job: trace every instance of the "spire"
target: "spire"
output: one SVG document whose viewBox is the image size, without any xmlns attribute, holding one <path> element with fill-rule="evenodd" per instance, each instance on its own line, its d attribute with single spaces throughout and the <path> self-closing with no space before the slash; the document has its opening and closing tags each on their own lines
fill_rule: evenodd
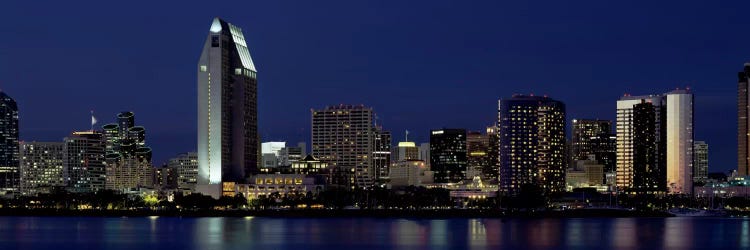
<svg viewBox="0 0 750 250">
<path fill-rule="evenodd" d="M 94 111 L 92 109 L 91 112 L 91 131 L 94 131 L 94 126 L 97 122 L 97 121 L 94 115 Z"/>
<path fill-rule="evenodd" d="M 408 142 L 409 141 L 408 138 L 409 131 L 407 129 L 405 132 L 405 140 L 403 140 Z"/>
</svg>

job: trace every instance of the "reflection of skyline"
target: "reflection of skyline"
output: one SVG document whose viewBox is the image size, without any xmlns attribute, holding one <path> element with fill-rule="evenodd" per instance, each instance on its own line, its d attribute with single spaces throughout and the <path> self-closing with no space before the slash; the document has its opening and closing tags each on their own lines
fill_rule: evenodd
<svg viewBox="0 0 750 250">
<path fill-rule="evenodd" d="M 168 217 L 90 218 L 0 217 L 0 245 L 9 249 L 48 249 L 63 244 L 72 249 L 98 248 L 133 249 L 143 249 L 155 244 L 162 248 L 197 249 L 335 249 L 344 246 L 355 249 L 391 248 L 402 249 L 452 249 L 457 248 L 480 249 L 545 249 L 550 248 L 573 249 L 618 249 L 651 248 L 679 249 L 694 248 L 750 248 L 750 219 L 712 218 L 615 218 L 557 219 L 447 219 L 443 220 L 350 218 L 320 219 L 244 218 L 184 218 Z"/>
</svg>

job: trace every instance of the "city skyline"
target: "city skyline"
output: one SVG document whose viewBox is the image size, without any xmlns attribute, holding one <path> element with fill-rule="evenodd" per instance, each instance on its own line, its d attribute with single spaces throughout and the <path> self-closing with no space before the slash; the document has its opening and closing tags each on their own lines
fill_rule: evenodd
<svg viewBox="0 0 750 250">
<path fill-rule="evenodd" d="M 741 50 L 731 51 L 736 57 L 690 64 L 677 70 L 683 64 L 667 65 L 655 73 L 647 63 L 641 68 L 633 66 L 637 62 L 646 63 L 643 59 L 630 61 L 628 71 L 633 76 L 590 77 L 603 80 L 602 85 L 615 84 L 615 88 L 594 87 L 584 96 L 592 96 L 591 101 L 575 100 L 582 94 L 562 89 L 588 76 L 589 70 L 579 69 L 559 75 L 563 69 L 546 68 L 563 80 L 553 85 L 534 84 L 551 79 L 528 73 L 542 72 L 542 68 L 532 67 L 529 62 L 519 64 L 515 69 L 526 73 L 526 79 L 514 74 L 518 79 L 491 79 L 494 72 L 480 66 L 460 68 L 460 73 L 448 73 L 448 79 L 439 81 L 434 90 L 426 89 L 430 76 L 440 72 L 425 69 L 410 60 L 398 67 L 413 65 L 419 74 L 406 74 L 397 67 L 394 83 L 380 85 L 381 77 L 363 81 L 368 76 L 377 76 L 378 70 L 362 70 L 368 61 L 343 55 L 343 60 L 352 64 L 354 74 L 340 64 L 315 74 L 305 70 L 299 73 L 308 77 L 318 87 L 309 89 L 290 79 L 282 73 L 299 69 L 295 64 L 280 63 L 274 57 L 279 54 L 282 58 L 290 56 L 269 43 L 286 35 L 274 32 L 255 19 L 246 19 L 230 11 L 217 11 L 215 16 L 223 16 L 245 29 L 251 47 L 257 52 L 253 56 L 267 65 L 258 69 L 263 72 L 259 86 L 260 129 L 262 141 L 284 140 L 289 142 L 310 141 L 308 109 L 341 103 L 364 104 L 377 110 L 386 129 L 398 134 L 404 130 L 413 131 L 411 140 L 420 143 L 428 141 L 430 128 L 457 127 L 469 130 L 480 130 L 494 121 L 496 99 L 518 93 L 546 94 L 568 105 L 567 123 L 572 119 L 614 119 L 615 109 L 614 101 L 625 93 L 640 95 L 689 85 L 696 91 L 696 126 L 695 139 L 712 144 L 710 172 L 735 169 L 736 135 L 727 133 L 736 130 L 732 111 L 736 101 L 736 71 L 749 58 Z M 31 92 L 27 89 L 45 86 L 25 63 L 10 63 L 22 57 L 11 50 L 0 62 L 0 87 L 19 102 L 21 140 L 27 141 L 59 141 L 72 131 L 88 129 L 88 111 L 93 108 L 99 117 L 110 116 L 124 110 L 134 111 L 150 132 L 150 140 L 155 152 L 154 165 L 159 165 L 180 152 L 194 151 L 193 140 L 195 119 L 192 86 L 197 55 L 193 52 L 204 37 L 208 21 L 214 17 L 204 14 L 181 18 L 162 24 L 148 22 L 163 31 L 179 22 L 188 21 L 176 30 L 179 38 L 190 37 L 184 44 L 176 45 L 187 61 L 178 63 L 163 72 L 154 63 L 168 62 L 138 55 L 133 58 L 116 52 L 111 60 L 115 66 L 123 61 L 138 65 L 138 69 L 151 74 L 142 84 L 129 75 L 122 80 L 112 79 L 113 84 L 126 80 L 134 86 L 166 85 L 174 92 L 175 101 L 165 101 L 159 88 L 147 88 L 142 99 L 119 99 L 118 95 L 85 92 L 103 83 L 90 77 L 64 84 L 78 94 L 72 97 L 86 100 L 77 103 L 58 100 L 55 92 L 71 93 L 54 87 L 46 91 Z M 81 57 L 94 57 L 94 53 L 111 50 L 150 49 L 148 43 L 119 41 L 113 31 L 101 30 L 108 43 L 94 47 Z M 101 21 L 126 30 L 117 32 L 130 36 L 155 35 L 140 29 L 139 22 L 121 23 L 125 18 L 114 15 Z M 441 44 L 437 48 L 455 49 L 475 58 L 480 62 L 493 59 L 478 55 L 462 40 Z M 359 49 L 353 47 L 343 51 L 356 54 L 384 50 L 398 41 L 387 40 L 383 48 L 371 44 Z M 394 98 L 375 99 L 369 89 L 375 87 L 393 89 Z M 130 67 L 105 69 L 108 74 L 128 74 Z M 59 102 L 53 110 L 41 111 L 38 103 Z M 705 72 L 694 73 L 701 63 L 718 64 Z M 427 54 L 406 54 L 409 58 L 420 61 L 433 57 Z M 470 98 L 460 97 L 452 101 L 442 101 L 455 91 Z M 608 62 L 600 59 L 590 61 L 592 70 Z M 286 49 L 298 51 L 305 47 L 299 43 L 281 43 L 294 46 Z M 75 67 L 64 65 L 49 70 L 75 71 Z M 96 75 L 102 69 L 89 64 L 82 64 Z M 40 29 L 52 32 L 51 24 L 35 23 Z M 13 47 L 14 37 L 0 44 L 1 48 Z M 690 79 L 702 74 L 705 80 L 692 83 Z M 483 89 L 474 96 L 460 91 Z M 330 75 L 345 75 L 327 84 Z M 53 34 L 42 32 L 41 37 L 58 39 Z M 315 37 L 321 44 L 333 38 Z M 454 114 L 448 118 L 435 115 L 443 112 Z M 472 70 L 483 71 L 477 76 L 469 76 Z M 470 37 L 484 41 L 497 37 Z M 72 28 L 62 30 L 74 33 L 83 31 Z M 403 50 L 396 50 L 385 55 L 394 56 Z M 296 100 L 308 94 L 320 96 Z M 32 40 L 41 34 L 28 34 Z M 263 16 L 267 22 L 279 21 Z M 60 128 L 54 128 L 47 124 L 60 124 Z M 305 57 L 320 58 L 317 53 Z M 20 49 L 34 55 L 41 53 Z M 399 86 L 414 81 L 413 86 Z M 716 124 L 708 124 L 714 120 L 722 121 Z M 78 22 L 74 17 L 66 22 Z M 592 87 L 581 82 L 581 87 Z M 163 74 L 168 78 L 154 77 Z M 525 58 L 518 55 L 509 58 Z M 423 26 L 408 26 L 415 29 Z"/>
</svg>

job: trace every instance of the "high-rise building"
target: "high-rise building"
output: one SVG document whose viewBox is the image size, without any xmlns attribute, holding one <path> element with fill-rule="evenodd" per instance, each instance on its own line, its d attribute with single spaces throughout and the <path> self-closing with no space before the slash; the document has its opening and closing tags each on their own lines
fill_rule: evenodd
<svg viewBox="0 0 750 250">
<path fill-rule="evenodd" d="M 64 138 L 63 155 L 63 162 L 66 185 L 71 192 L 95 192 L 105 189 L 106 178 L 105 143 L 101 132 L 93 131 L 81 131 L 74 132 L 68 137 Z"/>
<path fill-rule="evenodd" d="M 590 155 L 594 155 L 597 161 L 605 166 L 604 169 L 605 172 L 614 172 L 616 163 L 615 159 L 616 151 L 616 137 L 612 130 L 612 121 L 608 120 L 573 119 L 571 142 L 571 164 L 575 164 L 578 160 L 588 160 Z"/>
<path fill-rule="evenodd" d="M 694 106 L 693 99 L 693 94 L 686 90 L 675 90 L 666 94 L 667 114 L 667 121 L 666 125 L 667 137 L 666 145 L 667 177 L 667 183 L 670 193 L 677 194 L 693 194 L 693 144 L 694 146 L 693 115 Z"/>
<path fill-rule="evenodd" d="M 490 161 L 491 157 L 490 152 L 490 139 L 488 134 L 483 134 L 477 131 L 471 131 L 467 133 L 466 139 L 467 159 L 467 174 L 466 179 L 472 179 L 477 176 L 485 178 L 483 174 L 485 168 L 491 164 Z"/>
<path fill-rule="evenodd" d="M 146 144 L 146 131 L 144 127 L 135 125 L 135 116 L 133 112 L 126 111 L 117 114 L 117 123 L 104 124 L 103 128 L 102 137 L 105 149 L 106 177 L 106 189 L 124 192 L 139 188 L 149 188 L 153 186 L 153 168 L 151 160 L 152 154 L 151 150 Z"/>
<path fill-rule="evenodd" d="M 488 180 L 497 180 L 499 176 L 499 138 L 497 126 L 493 125 L 486 128 L 487 138 L 489 142 L 489 146 L 487 154 L 488 156 L 488 165 L 484 167 L 483 172 L 483 176 Z"/>
<path fill-rule="evenodd" d="M 548 97 L 515 95 L 511 98 L 499 100 L 498 119 L 499 138 L 500 184 L 500 191 L 512 195 L 517 195 L 524 185 L 537 185 L 548 193 L 557 193 L 565 190 L 565 168 L 566 116 L 565 105 L 561 102 Z"/>
<path fill-rule="evenodd" d="M 197 66 L 198 90 L 198 184 L 202 185 L 201 192 L 216 197 L 220 196 L 221 182 L 245 182 L 249 175 L 258 173 L 259 161 L 259 139 L 258 130 L 256 69 L 251 58 L 245 38 L 240 28 L 215 17 L 212 24 Z"/>
<path fill-rule="evenodd" d="M 408 159 L 399 161 L 393 164 L 391 171 L 389 174 L 390 178 L 390 186 L 393 187 L 418 186 L 425 184 L 432 184 L 434 179 L 433 172 L 428 169 L 424 161 L 415 159 Z"/>
<path fill-rule="evenodd" d="M 63 163 L 63 142 L 21 142 L 20 147 L 20 182 L 21 180 L 20 190 L 23 195 L 34 195 L 38 193 L 50 193 L 52 189 L 65 187 Z"/>
<path fill-rule="evenodd" d="M 389 168 L 391 164 L 391 140 L 392 140 L 390 131 L 386 131 L 377 126 L 373 132 L 374 138 L 373 142 L 372 165 L 374 169 L 375 173 L 375 181 L 381 184 L 387 182 L 389 176 L 388 175 Z"/>
<path fill-rule="evenodd" d="M 738 148 L 738 174 L 742 176 L 750 175 L 750 121 L 748 118 L 750 115 L 750 92 L 748 91 L 750 87 L 750 63 L 745 63 L 742 71 L 738 73 L 738 119 L 738 130 L 737 134 Z"/>
<path fill-rule="evenodd" d="M 461 181 L 466 178 L 467 170 L 467 160 L 466 133 L 466 129 L 439 129 L 437 130 L 431 130 L 430 137 L 430 170 L 434 172 L 434 183 L 456 183 Z"/>
<path fill-rule="evenodd" d="M 280 157 L 280 151 L 286 147 L 286 142 L 263 142 L 261 145 L 262 161 L 261 168 L 266 169 L 276 168 L 281 164 Z M 262 173 L 266 171 L 261 170 Z"/>
<path fill-rule="evenodd" d="M 692 194 L 693 144 L 693 109 L 692 94 L 686 90 L 676 90 L 663 95 L 635 96 L 623 96 L 617 103 L 617 186 L 628 192 L 644 192 L 649 193 L 668 192 L 678 194 Z"/>
<path fill-rule="evenodd" d="M 665 130 L 666 118 L 665 99 L 660 95 L 638 96 L 625 95 L 617 101 L 617 110 L 616 125 L 617 129 L 616 184 L 619 190 L 638 192 L 665 192 L 666 188 L 661 180 L 666 180 L 665 144 L 666 138 Z M 647 106 L 653 110 L 646 110 Z M 636 105 L 638 109 L 636 114 Z"/>
<path fill-rule="evenodd" d="M 4 92 L 0 91 L 0 192 L 5 193 L 13 193 L 18 192 L 20 183 L 19 158 L 19 144 L 18 107 L 16 102 Z"/>
<path fill-rule="evenodd" d="M 408 141 L 408 131 L 406 131 L 404 141 L 399 142 L 396 149 L 392 152 L 394 152 L 393 158 L 395 163 L 396 162 L 407 160 L 417 160 L 421 159 L 420 156 L 420 150 L 414 142 Z"/>
<path fill-rule="evenodd" d="M 708 159 L 708 153 L 709 147 L 707 143 L 703 141 L 695 141 L 694 146 L 694 163 L 693 178 L 694 182 L 698 182 L 705 183 L 708 179 L 708 168 L 709 164 Z"/>
<path fill-rule="evenodd" d="M 153 187 L 161 189 L 173 189 L 177 188 L 177 176 L 176 169 L 167 166 L 163 166 L 158 168 L 153 168 Z"/>
<path fill-rule="evenodd" d="M 349 187 L 368 187 L 374 184 L 376 174 L 371 155 L 374 151 L 375 139 L 374 113 L 372 109 L 361 105 L 357 106 L 349 105 L 328 106 L 324 109 L 311 110 L 312 120 L 312 155 L 319 160 L 328 163 L 334 172 L 333 184 Z"/>
<path fill-rule="evenodd" d="M 419 159 L 425 162 L 426 165 L 429 169 L 430 165 L 431 158 L 430 155 L 430 144 L 428 143 L 421 143 L 419 146 Z"/>
<path fill-rule="evenodd" d="M 173 158 L 169 159 L 168 163 L 168 167 L 173 169 L 176 173 L 177 181 L 177 187 L 181 189 L 195 190 L 198 181 L 198 158 L 196 152 L 187 152 L 179 155 Z"/>
</svg>

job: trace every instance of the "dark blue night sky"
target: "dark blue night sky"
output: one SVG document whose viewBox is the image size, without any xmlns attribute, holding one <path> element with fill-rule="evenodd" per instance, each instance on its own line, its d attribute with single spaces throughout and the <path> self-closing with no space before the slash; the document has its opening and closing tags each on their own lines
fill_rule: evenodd
<svg viewBox="0 0 750 250">
<path fill-rule="evenodd" d="M 750 57 L 750 1 L 575 1 L 574 6 L 567 1 L 382 1 L 182 1 L 178 4 L 159 1 L 75 1 L 50 1 L 46 3 L 13 0 L 0 3 L 0 88 L 19 102 L 22 140 L 59 141 L 71 131 L 89 129 L 89 110 L 94 109 L 101 124 L 113 121 L 117 111 L 134 110 L 137 123 L 147 128 L 147 143 L 155 149 L 155 165 L 180 152 L 196 150 L 196 64 L 213 16 L 219 16 L 243 29 L 258 71 L 261 139 L 265 140 L 309 141 L 310 109 L 340 103 L 372 106 L 380 117 L 379 123 L 394 133 L 394 141 L 400 140 L 406 128 L 417 142 L 427 141 L 430 128 L 457 127 L 479 130 L 496 120 L 497 99 L 517 93 L 546 94 L 567 104 L 569 118 L 615 118 L 615 102 L 623 93 L 640 94 L 663 93 L 678 87 L 690 87 L 696 95 L 695 110 L 696 139 L 710 143 L 710 171 L 723 171 L 736 168 L 736 73 Z"/>
</svg>

